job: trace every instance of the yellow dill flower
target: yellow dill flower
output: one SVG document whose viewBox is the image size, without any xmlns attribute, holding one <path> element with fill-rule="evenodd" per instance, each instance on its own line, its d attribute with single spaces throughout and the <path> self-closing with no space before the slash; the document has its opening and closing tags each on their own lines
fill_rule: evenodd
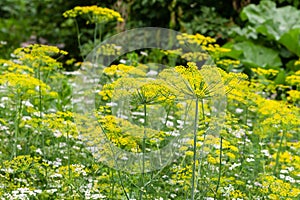
<svg viewBox="0 0 300 200">
<path fill-rule="evenodd" d="M 108 67 L 106 67 L 103 71 L 104 74 L 112 78 L 115 77 L 117 78 L 122 77 L 128 75 L 142 76 L 140 77 L 146 76 L 146 73 L 140 69 L 133 66 L 130 66 L 122 64 L 117 64 L 119 65 L 112 65 Z"/>
<path fill-rule="evenodd" d="M 182 35 L 178 35 L 177 38 L 180 44 L 188 43 L 190 44 L 205 45 L 216 42 L 216 40 L 210 37 L 206 37 L 200 34 L 191 35 L 184 33 Z"/>
<path fill-rule="evenodd" d="M 206 53 L 202 52 L 189 52 L 187 53 L 181 54 L 181 58 L 185 59 L 189 61 L 204 61 L 209 59 L 209 54 L 205 52 Z"/>
<path fill-rule="evenodd" d="M 160 50 L 160 52 L 164 53 L 166 55 L 181 55 L 182 54 L 182 50 L 180 47 L 179 49 L 169 50 Z"/>
<path fill-rule="evenodd" d="M 187 156 L 193 156 L 194 155 L 193 151 L 186 151 L 185 154 Z"/>
<path fill-rule="evenodd" d="M 20 57 L 25 54 L 30 54 L 35 57 L 46 56 L 54 56 L 58 54 L 66 55 L 69 54 L 65 51 L 59 49 L 58 47 L 54 46 L 45 45 L 37 44 L 31 44 L 33 45 L 29 45 L 29 46 L 16 49 L 13 54 L 17 56 L 17 57 L 21 56 Z"/>
<path fill-rule="evenodd" d="M 281 126 L 282 125 L 291 127 L 293 126 L 298 127 L 300 122 L 299 113 L 299 109 L 298 109 L 294 106 L 289 105 L 285 102 L 260 98 L 255 100 L 256 103 L 258 108 L 257 111 L 261 114 L 262 120 L 262 124 L 268 125 L 267 124 L 274 126 L 276 124 Z"/>
<path fill-rule="evenodd" d="M 297 66 L 295 65 L 300 65 L 300 58 L 296 61 L 295 61 L 294 65 Z"/>
<path fill-rule="evenodd" d="M 254 68 L 250 69 L 257 74 L 261 76 L 276 76 L 279 72 L 278 70 L 272 69 L 255 68 Z"/>
<path fill-rule="evenodd" d="M 240 61 L 238 60 L 224 59 L 220 60 L 219 59 L 216 63 L 216 64 L 228 67 L 230 66 L 237 67 L 239 64 L 240 66 Z"/>
<path fill-rule="evenodd" d="M 263 176 L 263 175 L 259 178 L 262 182 L 262 187 L 264 187 L 260 190 L 265 194 L 269 194 L 269 198 L 272 199 L 281 199 L 278 197 L 285 197 L 285 199 L 288 197 L 292 198 L 299 197 L 300 193 L 300 189 L 289 183 L 277 178 L 274 176 L 267 175 Z"/>
<path fill-rule="evenodd" d="M 235 199 L 238 198 L 242 198 L 246 196 L 244 193 L 239 190 L 235 190 L 231 192 L 230 193 L 230 197 L 235 198 Z"/>
<path fill-rule="evenodd" d="M 100 46 L 101 47 L 97 49 L 97 54 L 101 55 L 110 56 L 121 55 L 121 51 L 122 47 L 121 46 L 117 46 L 114 44 L 104 44 Z"/>
<path fill-rule="evenodd" d="M 0 85 L 6 85 L 9 92 L 10 91 L 14 91 L 9 93 L 10 98 L 20 98 L 20 96 L 23 100 L 25 99 L 39 94 L 39 90 L 40 90 L 42 95 L 47 95 L 50 89 L 50 87 L 40 80 L 37 79 L 33 77 L 28 74 L 20 74 L 10 73 L 11 72 L 0 75 Z"/>
<path fill-rule="evenodd" d="M 233 72 L 228 73 L 221 69 L 218 69 L 219 73 L 220 73 L 225 86 L 226 91 L 228 100 L 230 104 L 235 105 L 236 103 L 240 103 L 245 105 L 249 105 L 249 99 L 253 99 L 253 101 L 256 97 L 254 96 L 256 95 L 249 87 L 250 82 L 248 81 L 248 77 L 246 74 L 240 73 L 231 73 Z"/>
<path fill-rule="evenodd" d="M 300 91 L 296 90 L 291 90 L 286 93 L 290 95 L 286 98 L 289 100 L 293 102 L 295 102 L 300 101 Z"/>
<path fill-rule="evenodd" d="M 69 166 L 60 166 L 57 170 L 58 173 L 62 175 L 62 177 L 68 177 L 69 173 L 70 171 L 72 176 L 72 177 L 76 177 L 87 176 L 87 173 L 89 173 L 89 171 L 84 165 L 78 164 L 73 164 Z"/>
<path fill-rule="evenodd" d="M 200 71 L 197 67 L 195 63 L 191 62 L 189 62 L 188 61 L 187 66 L 188 67 L 180 66 L 175 67 L 176 72 L 177 72 L 182 75 L 182 76 L 188 83 L 186 86 L 189 91 L 185 91 L 187 92 L 187 95 L 199 98 L 200 99 L 204 99 L 213 96 L 213 91 L 211 88 L 214 86 L 208 86 L 203 77 L 203 76 Z M 206 68 L 209 66 L 205 66 Z"/>
<path fill-rule="evenodd" d="M 18 58 L 18 60 L 22 62 L 22 64 L 26 65 L 32 68 L 36 71 L 38 70 L 41 71 L 54 71 L 62 68 L 62 63 L 59 62 L 55 59 L 52 57 L 60 54 L 65 56 L 68 52 L 59 49 L 58 47 L 45 45 L 35 44 L 22 48 L 19 48 L 15 50 L 13 54 Z"/>
<path fill-rule="evenodd" d="M 229 52 L 232 50 L 230 49 L 221 47 L 217 44 L 209 44 L 206 46 L 202 46 L 202 49 L 208 52 L 213 53 L 224 53 Z"/>
<path fill-rule="evenodd" d="M 297 71 L 292 75 L 286 77 L 286 82 L 290 84 L 290 85 L 294 85 L 298 87 L 300 87 L 300 70 Z"/>
<path fill-rule="evenodd" d="M 272 200 L 280 200 L 280 197 L 278 195 L 274 194 L 270 194 L 269 196 L 268 194 L 268 198 Z"/>
<path fill-rule="evenodd" d="M 56 137 L 62 137 L 60 136 L 71 137 L 75 137 L 75 139 L 78 135 L 78 133 L 76 125 L 72 120 L 73 120 L 73 113 L 69 112 L 62 112 L 58 111 L 57 113 L 53 113 L 44 115 L 43 119 L 35 118 L 31 118 L 30 120 L 24 121 L 20 124 L 21 127 L 25 125 L 25 123 L 35 128 L 38 128 L 42 123 L 43 128 L 45 128 L 52 131 Z"/>
<path fill-rule="evenodd" d="M 218 164 L 219 162 L 218 157 L 217 159 L 213 157 L 210 155 L 208 155 L 207 160 L 210 164 Z"/>
<path fill-rule="evenodd" d="M 235 159 L 236 157 L 233 153 L 229 152 L 227 152 L 226 155 L 231 159 Z"/>
<path fill-rule="evenodd" d="M 0 64 L 3 68 L 2 67 L 2 71 L 8 71 L 13 73 L 26 74 L 26 73 L 29 74 L 33 74 L 34 72 L 35 71 L 31 68 L 25 65 L 18 64 L 10 60 L 8 60 L 0 59 Z"/>
<path fill-rule="evenodd" d="M 103 130 L 109 139 L 111 141 L 117 146 L 130 151 L 136 152 L 140 152 L 142 148 L 141 148 L 143 137 L 144 132 L 147 132 L 147 144 L 153 145 L 155 148 L 159 143 L 165 139 L 166 135 L 164 132 L 141 126 L 136 125 L 124 119 L 118 118 L 112 115 L 107 115 L 105 116 L 99 116 L 99 121 Z M 99 134 L 96 136 L 99 137 Z"/>
<path fill-rule="evenodd" d="M 67 18 L 74 18 L 78 16 L 81 16 L 87 19 L 87 23 L 103 23 L 115 20 L 121 22 L 125 21 L 124 20 L 121 16 L 120 13 L 117 12 L 108 8 L 99 7 L 95 5 L 91 6 L 77 6 L 74 8 L 63 13 L 63 16 Z"/>
<path fill-rule="evenodd" d="M 132 102 L 132 103 L 137 105 L 144 104 L 153 104 L 162 103 L 167 101 L 172 100 L 175 98 L 174 93 L 175 91 L 171 88 L 162 80 L 157 80 L 141 78 L 128 78 L 124 77 L 126 78 L 121 78 L 116 81 L 115 90 L 113 96 L 116 99 L 123 98 L 127 96 L 131 96 Z"/>
</svg>

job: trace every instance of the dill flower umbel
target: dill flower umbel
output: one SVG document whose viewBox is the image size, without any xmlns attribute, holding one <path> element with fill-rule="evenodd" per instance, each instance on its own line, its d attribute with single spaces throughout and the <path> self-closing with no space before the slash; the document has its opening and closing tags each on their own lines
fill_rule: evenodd
<svg viewBox="0 0 300 200">
<path fill-rule="evenodd" d="M 120 13 L 117 12 L 108 8 L 104 8 L 94 5 L 92 6 L 77 6 L 74 8 L 63 13 L 63 16 L 67 18 L 74 18 L 78 16 L 82 16 L 82 17 L 87 19 L 87 23 L 103 23 L 115 20 L 119 22 L 121 22 L 124 20 L 121 16 Z"/>
</svg>

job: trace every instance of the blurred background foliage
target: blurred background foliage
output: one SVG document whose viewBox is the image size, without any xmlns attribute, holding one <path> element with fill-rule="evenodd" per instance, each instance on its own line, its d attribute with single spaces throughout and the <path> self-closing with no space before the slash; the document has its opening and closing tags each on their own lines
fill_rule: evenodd
<svg viewBox="0 0 300 200">
<path fill-rule="evenodd" d="M 300 4 L 298 0 L 269 0 L 265 1 L 253 0 L 234 0 L 214 1 L 200 0 L 194 1 L 186 0 L 88 0 L 65 1 L 61 0 L 1 0 L 0 5 L 0 58 L 7 58 L 15 48 L 31 43 L 38 43 L 55 45 L 69 52 L 65 59 L 74 58 L 78 61 L 82 60 L 78 46 L 76 29 L 72 20 L 63 18 L 62 13 L 76 6 L 96 5 L 109 8 L 119 12 L 125 20 L 121 23 L 114 22 L 106 24 L 101 35 L 102 40 L 118 32 L 128 29 L 148 26 L 169 28 L 192 34 L 198 33 L 215 38 L 219 44 L 233 49 L 234 50 L 223 56 L 241 60 L 241 64 L 238 70 L 250 73 L 250 67 L 258 67 L 281 69 L 281 77 L 285 77 L 286 72 L 299 70 L 293 63 L 300 55 L 299 41 L 300 25 L 299 20 L 300 16 L 299 11 Z M 77 19 L 81 30 L 81 42 L 87 44 L 92 41 L 94 25 L 87 25 L 84 20 Z M 278 78 L 278 82 L 282 82 L 282 78 Z"/>
</svg>

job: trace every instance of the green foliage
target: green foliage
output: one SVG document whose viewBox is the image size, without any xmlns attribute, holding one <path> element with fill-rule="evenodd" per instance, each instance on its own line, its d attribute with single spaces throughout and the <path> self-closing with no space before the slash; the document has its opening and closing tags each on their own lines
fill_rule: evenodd
<svg viewBox="0 0 300 200">
<path fill-rule="evenodd" d="M 250 4 L 250 5 L 244 8 L 240 15 L 242 20 L 244 21 L 248 20 L 249 24 L 248 25 L 256 31 L 256 34 L 261 34 L 265 36 L 270 40 L 278 41 L 282 35 L 290 30 L 295 28 L 299 28 L 300 24 L 300 11 L 295 8 L 291 6 L 287 6 L 279 8 L 276 8 L 276 4 L 270 1 L 265 0 L 261 1 L 259 5 Z"/>
<path fill-rule="evenodd" d="M 300 27 L 298 28 L 291 29 L 284 33 L 280 38 L 278 42 L 283 45 L 291 52 L 295 54 L 299 57 L 300 57 Z"/>
<path fill-rule="evenodd" d="M 222 38 L 224 39 L 228 37 L 228 33 L 231 29 L 230 24 L 230 20 L 219 15 L 214 7 L 201 6 L 200 10 L 202 14 L 196 15 L 194 15 L 193 19 L 185 22 L 183 20 L 181 24 L 188 33 L 198 33 L 212 37 L 217 38 Z"/>
<path fill-rule="evenodd" d="M 240 59 L 243 65 L 242 68 L 247 74 L 251 74 L 250 69 L 254 67 L 281 69 L 276 80 L 277 83 L 284 83 L 287 74 L 291 71 L 296 71 L 300 68 L 294 65 L 295 60 L 299 57 L 300 49 L 300 40 L 299 36 L 300 32 L 299 28 L 300 26 L 300 11 L 292 6 L 286 6 L 277 8 L 275 3 L 271 1 L 262 1 L 257 5 L 251 4 L 245 7 L 240 14 L 241 20 L 245 21 L 246 25 L 242 28 L 237 27 L 233 28 L 233 36 L 235 41 L 224 46 L 230 46 L 234 51 L 230 52 L 224 55 L 238 59 Z"/>
<path fill-rule="evenodd" d="M 235 43 L 233 46 L 233 51 L 226 53 L 224 53 L 225 56 L 229 56 L 235 59 L 237 59 L 241 61 L 245 66 L 249 68 L 253 67 L 272 68 L 278 69 L 278 68 L 282 66 L 282 64 L 281 60 L 277 51 L 266 47 L 261 45 L 255 44 L 252 42 L 248 41 L 244 41 L 244 42 Z"/>
</svg>

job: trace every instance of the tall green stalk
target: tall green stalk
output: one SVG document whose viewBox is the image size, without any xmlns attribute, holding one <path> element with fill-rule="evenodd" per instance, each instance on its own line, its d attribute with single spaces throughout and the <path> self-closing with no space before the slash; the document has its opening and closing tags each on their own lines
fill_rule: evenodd
<svg viewBox="0 0 300 200">
<path fill-rule="evenodd" d="M 17 142 L 19 135 L 19 127 L 21 115 L 22 107 L 22 101 L 20 97 L 19 96 L 18 94 L 18 101 L 16 109 L 17 111 L 15 119 L 15 124 L 14 122 L 15 127 L 15 131 L 14 138 L 15 139 L 14 144 L 14 148 L 12 156 L 11 156 L 12 158 L 17 156 Z"/>
<path fill-rule="evenodd" d="M 220 184 L 221 177 L 222 161 L 222 143 L 223 139 L 221 135 L 220 142 L 220 152 L 219 159 L 220 157 L 219 165 L 219 169 L 218 180 L 217 185 L 214 196 L 214 199 L 216 199 L 217 194 Z"/>
<path fill-rule="evenodd" d="M 279 161 L 280 155 L 282 148 L 283 140 L 285 135 L 286 129 L 285 132 L 284 130 L 280 139 L 280 143 L 278 148 L 276 156 L 276 161 L 274 162 L 276 162 L 273 173 L 274 173 L 275 177 L 277 174 L 277 169 L 279 165 Z"/>
<path fill-rule="evenodd" d="M 69 136 L 69 132 L 67 129 L 67 144 L 68 158 L 68 172 L 69 180 L 71 180 L 71 170 L 70 166 L 71 156 L 70 145 Z"/>
<path fill-rule="evenodd" d="M 200 177 L 201 177 L 203 164 L 203 157 L 201 154 L 199 157 L 198 175 Z M 204 99 L 201 99 L 201 103 L 202 117 L 202 122 L 206 123 L 205 122 L 204 104 Z M 204 143 L 203 143 L 201 147 L 200 153 L 201 152 L 203 152 L 204 147 Z M 206 137 L 206 133 L 204 131 L 204 136 L 203 141 L 205 141 Z M 196 178 L 196 182 L 198 185 L 198 181 L 199 181 L 197 177 Z"/>
<path fill-rule="evenodd" d="M 142 188 L 140 190 L 140 198 L 138 199 L 142 200 L 143 198 L 144 181 L 145 167 L 145 147 L 147 134 L 146 132 L 147 116 L 147 108 L 145 102 L 144 104 L 144 132 L 142 146 L 142 153 L 143 151 L 142 158 L 142 173 L 141 184 Z"/>
<path fill-rule="evenodd" d="M 197 139 L 198 121 L 199 116 L 198 115 L 199 110 L 198 105 L 199 107 L 199 100 L 197 96 L 195 103 L 196 103 L 196 107 L 194 119 L 194 125 L 193 142 L 193 161 L 192 170 L 191 191 L 191 199 L 194 200 L 194 199 L 195 193 L 194 195 L 195 187 L 195 180 L 196 162 L 196 157 Z"/>
<path fill-rule="evenodd" d="M 126 192 L 122 177 L 121 176 L 120 170 L 116 170 L 118 176 L 118 180 L 120 180 L 120 183 L 123 191 L 127 200 L 131 200 L 130 199 L 127 192 Z M 104 130 L 103 126 L 100 125 L 100 127 L 104 134 L 107 140 L 108 139 L 109 141 L 109 138 L 105 131 L 105 128 Z M 113 150 L 112 152 L 114 160 L 114 161 L 116 164 L 118 166 L 118 163 L 116 159 L 116 156 Z M 112 150 L 112 146 L 110 142 L 109 145 Z M 120 167 L 116 167 L 118 168 Z"/>
<path fill-rule="evenodd" d="M 79 30 L 79 26 L 76 20 L 75 19 L 75 24 L 77 35 L 77 37 L 78 45 L 81 53 L 82 48 L 81 39 L 80 38 L 81 36 Z M 84 60 L 84 56 L 83 58 L 82 54 L 80 53 L 83 60 Z"/>
<path fill-rule="evenodd" d="M 38 87 L 39 89 L 39 106 L 38 104 L 39 110 L 39 128 L 41 132 L 42 138 L 42 142 L 41 142 L 43 154 L 44 160 L 45 158 L 45 139 L 44 135 L 41 130 L 41 121 L 43 117 L 42 114 L 43 116 L 42 105 L 42 94 L 41 81 L 41 77 L 40 64 L 38 67 L 38 79 L 40 82 Z"/>
</svg>

